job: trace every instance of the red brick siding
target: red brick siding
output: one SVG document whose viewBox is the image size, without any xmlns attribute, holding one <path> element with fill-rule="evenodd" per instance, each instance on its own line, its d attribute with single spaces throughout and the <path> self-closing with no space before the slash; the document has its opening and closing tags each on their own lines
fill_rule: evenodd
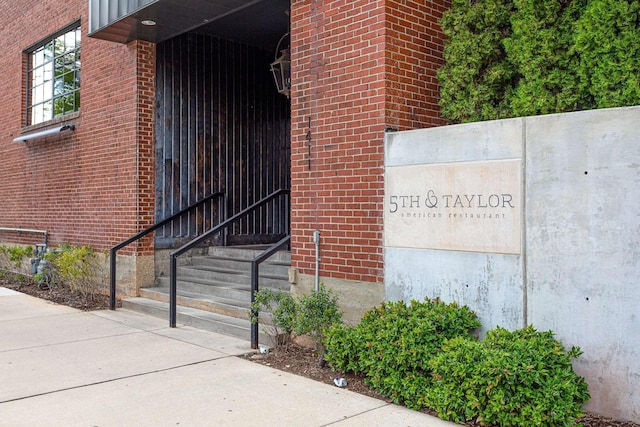
<svg viewBox="0 0 640 427">
<path fill-rule="evenodd" d="M 137 45 L 137 88 L 136 92 L 138 97 L 137 104 L 138 116 L 137 120 L 138 146 L 137 173 L 138 226 L 140 230 L 153 225 L 155 221 L 155 136 L 154 132 L 155 77 L 156 68 L 155 59 L 155 44 L 139 41 Z M 139 242 L 139 251 L 152 255 L 154 246 L 153 235 L 149 235 Z"/>
<path fill-rule="evenodd" d="M 435 76 L 442 40 L 436 20 L 444 8 L 421 2 L 390 1 L 308 0 L 293 1 L 291 6 L 292 76 L 292 231 L 293 264 L 304 274 L 313 274 L 315 249 L 312 239 L 313 230 L 321 230 L 321 275 L 341 279 L 379 283 L 383 276 L 382 234 L 384 131 L 387 126 L 403 129 L 431 126 L 441 123 L 437 106 L 437 87 Z"/>
<path fill-rule="evenodd" d="M 442 0 L 435 2 L 396 0 L 387 2 L 385 27 L 386 39 L 385 59 L 387 88 L 386 93 L 386 124 L 399 130 L 413 129 L 443 125 L 445 121 L 441 118 L 439 107 L 439 87 L 436 72 L 443 63 L 444 36 L 439 25 L 443 12 L 450 7 L 450 0 Z"/>
<path fill-rule="evenodd" d="M 34 3 L 25 10 L 24 2 L 0 1 L 3 12 L 0 21 L 3 30 L 0 43 L 4 56 L 0 69 L 4 79 L 0 82 L 0 160 L 0 198 L 3 202 L 0 211 L 0 227 L 19 227 L 49 230 L 52 243 L 69 242 L 76 244 L 88 244 L 101 251 L 130 236 L 153 218 L 153 191 L 148 192 L 149 186 L 153 187 L 153 89 L 153 47 L 138 42 L 127 46 L 87 38 L 87 0 L 64 1 L 47 0 Z M 24 49 L 80 18 L 82 22 L 81 112 L 73 121 L 77 130 L 70 136 L 61 139 L 56 137 L 22 143 L 12 143 L 12 139 L 19 135 L 24 124 Z M 136 95 L 138 87 L 144 87 L 146 92 Z M 148 252 L 149 241 L 139 251 Z M 141 64 L 148 61 L 150 69 Z"/>
</svg>

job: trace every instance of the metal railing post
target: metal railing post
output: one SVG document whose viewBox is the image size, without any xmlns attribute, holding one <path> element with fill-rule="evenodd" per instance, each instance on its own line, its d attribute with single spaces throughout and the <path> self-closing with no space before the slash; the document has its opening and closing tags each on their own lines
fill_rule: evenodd
<svg viewBox="0 0 640 427">
<path fill-rule="evenodd" d="M 152 232 L 168 224 L 176 219 L 209 201 L 220 197 L 224 197 L 226 193 L 220 192 L 216 192 L 200 200 L 165 219 L 142 231 L 115 246 L 110 249 L 110 309 L 115 311 L 116 301 L 116 259 L 117 251 Z"/>
<path fill-rule="evenodd" d="M 289 190 L 280 189 L 233 216 L 200 236 L 194 239 L 170 253 L 170 297 L 169 301 L 170 319 L 170 327 L 175 327 L 176 323 L 177 297 L 177 272 L 176 263 L 177 257 L 183 254 L 216 233 L 223 232 L 231 225 L 253 211 L 279 196 L 283 194 L 289 195 Z M 287 236 L 279 242 L 271 246 L 270 248 L 254 259 L 257 265 L 273 254 L 273 252 L 289 242 L 291 236 Z M 255 291 L 258 287 L 257 282 L 258 278 L 252 274 L 252 289 L 254 288 L 253 282 L 255 279 Z M 257 331 L 258 327 L 256 323 L 255 335 L 256 349 L 258 336 Z M 254 292 L 252 291 L 252 298 L 254 298 Z M 252 329 L 252 336 L 254 334 Z"/>
<path fill-rule="evenodd" d="M 272 245 L 260 254 L 252 259 L 251 264 L 251 300 L 252 306 L 255 301 L 255 295 L 259 290 L 259 265 L 272 256 L 278 251 L 284 247 L 290 244 L 291 235 L 288 235 Z M 257 349 L 259 344 L 259 313 L 252 308 L 252 319 L 255 319 L 251 326 L 251 349 Z"/>
<path fill-rule="evenodd" d="M 169 306 L 170 316 L 169 323 L 171 328 L 175 328 L 176 326 L 177 297 L 177 286 L 176 279 L 177 275 L 176 260 L 176 255 L 171 254 L 170 259 L 170 297 Z"/>
<path fill-rule="evenodd" d="M 259 265 L 257 260 L 253 259 L 251 263 L 251 294 L 250 298 L 251 304 L 251 317 L 256 320 L 251 322 L 251 349 L 258 349 L 258 334 L 259 328 L 258 317 L 259 313 L 253 309 L 254 301 L 255 303 L 256 292 L 258 292 Z"/>
<path fill-rule="evenodd" d="M 110 289 L 109 310 L 116 310 L 116 251 L 113 247 L 110 251 Z"/>
</svg>

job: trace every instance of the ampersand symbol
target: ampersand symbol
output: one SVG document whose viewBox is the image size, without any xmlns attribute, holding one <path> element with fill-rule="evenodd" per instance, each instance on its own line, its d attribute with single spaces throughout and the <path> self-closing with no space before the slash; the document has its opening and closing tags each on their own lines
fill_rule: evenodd
<svg viewBox="0 0 640 427">
<path fill-rule="evenodd" d="M 437 208 L 438 200 L 438 199 L 433 190 L 429 190 L 425 199 L 425 206 L 428 208 Z"/>
</svg>

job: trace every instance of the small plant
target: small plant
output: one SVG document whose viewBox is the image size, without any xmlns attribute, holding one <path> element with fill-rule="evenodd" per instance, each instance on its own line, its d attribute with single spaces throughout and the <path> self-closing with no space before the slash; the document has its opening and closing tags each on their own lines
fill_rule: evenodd
<svg viewBox="0 0 640 427">
<path fill-rule="evenodd" d="M 298 306 L 294 298 L 287 292 L 279 290 L 273 290 L 269 288 L 264 288 L 255 293 L 255 299 L 251 306 L 251 320 L 254 324 L 258 322 L 258 313 L 261 311 L 269 313 L 271 318 L 271 325 L 263 324 L 263 330 L 272 340 L 274 346 L 287 346 L 290 342 L 291 334 L 293 330 Z"/>
<path fill-rule="evenodd" d="M 440 349 L 442 344 L 446 339 L 461 336 L 469 337 L 470 331 L 480 326 L 476 314 L 466 307 L 459 307 L 456 303 L 446 304 L 438 299 L 427 299 L 423 302 L 413 301 L 408 305 L 402 301 L 384 303 L 379 307 L 369 310 L 355 328 L 333 327 L 327 334 L 327 359 L 335 369 L 360 372 L 365 375 L 367 384 L 396 403 L 405 403 L 409 408 L 420 409 L 424 407 L 423 397 L 431 381 L 429 361 Z"/>
<path fill-rule="evenodd" d="M 12 246 L 0 245 L 0 264 L 7 268 L 11 265 L 17 269 L 21 269 L 26 265 L 25 261 L 29 258 L 33 256 L 33 246 Z"/>
<path fill-rule="evenodd" d="M 341 324 L 342 320 L 342 314 L 338 307 L 338 297 L 330 289 L 326 289 L 322 283 L 319 288 L 308 295 L 301 295 L 298 301 L 298 309 L 294 324 L 294 332 L 298 335 L 308 334 L 314 341 L 319 355 L 319 365 L 324 367 L 325 361 L 325 352 L 324 339 L 325 331 L 336 324 Z"/>
<path fill-rule="evenodd" d="M 255 293 L 255 301 L 252 305 L 251 320 L 254 324 L 259 321 L 257 315 L 261 310 L 270 313 L 272 325 L 267 325 L 262 329 L 271 337 L 275 346 L 288 345 L 292 331 L 297 335 L 308 335 L 313 339 L 319 354 L 319 364 L 324 366 L 324 331 L 336 324 L 340 324 L 342 315 L 338 308 L 338 297 L 321 284 L 319 289 L 308 295 L 302 295 L 296 299 L 287 292 L 281 291 L 274 291 L 268 288 L 262 289 Z"/>
<path fill-rule="evenodd" d="M 489 331 L 484 341 L 477 342 L 461 338 L 455 338 L 444 343 L 441 352 L 429 362 L 434 380 L 425 397 L 426 404 L 437 412 L 441 418 L 461 423 L 473 419 L 482 424 L 506 426 L 573 426 L 577 417 L 582 416 L 582 404 L 589 399 L 587 386 L 583 378 L 574 373 L 571 360 L 581 355 L 580 348 L 574 347 L 567 353 L 551 332 L 538 332 L 531 326 L 512 332 L 499 328 Z"/>
<path fill-rule="evenodd" d="M 57 250 L 46 253 L 45 258 L 51 266 L 52 272 L 52 282 L 56 284 L 68 286 L 72 291 L 80 293 L 86 299 L 93 300 L 100 283 L 100 265 L 98 257 L 95 251 L 90 246 L 80 246 L 67 244 L 63 244 Z"/>
<path fill-rule="evenodd" d="M 335 324 L 326 331 L 324 343 L 327 350 L 325 357 L 333 369 L 343 372 L 351 372 L 358 373 L 362 372 L 359 362 L 362 350 L 365 346 L 363 336 L 357 328 L 344 325 L 345 324 Z"/>
</svg>

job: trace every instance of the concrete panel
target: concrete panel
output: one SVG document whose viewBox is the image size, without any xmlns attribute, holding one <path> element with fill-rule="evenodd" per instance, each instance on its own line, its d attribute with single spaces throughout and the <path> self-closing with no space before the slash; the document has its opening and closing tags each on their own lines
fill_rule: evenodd
<svg viewBox="0 0 640 427">
<path fill-rule="evenodd" d="M 384 296 L 385 288 L 383 283 L 375 283 L 337 279 L 329 277 L 320 277 L 318 281 L 339 295 L 338 304 L 343 314 L 343 321 L 348 324 L 353 325 L 357 324 L 366 311 L 375 306 L 379 305 L 385 300 Z M 291 286 L 291 291 L 293 295 L 308 294 L 315 288 L 315 276 L 311 275 L 299 274 L 297 282 Z"/>
<path fill-rule="evenodd" d="M 524 119 L 517 118 L 487 122 L 481 122 L 419 130 L 394 133 L 386 133 L 385 138 L 385 166 L 439 163 L 466 161 L 522 158 L 523 154 Z"/>
<path fill-rule="evenodd" d="M 588 406 L 592 410 L 616 417 L 632 416 L 636 421 L 640 419 L 640 342 L 637 338 L 640 322 L 637 312 L 640 290 L 637 284 L 640 276 L 640 143 L 640 108 L 636 107 L 527 118 L 526 188 L 527 200 L 527 256 L 529 319 L 538 329 L 552 329 L 566 346 L 579 345 L 585 353 L 575 366 L 587 379 L 591 389 L 592 398 Z"/>
<path fill-rule="evenodd" d="M 66 306 L 55 304 L 48 301 L 33 297 L 4 288 L 0 288 L 2 291 L 2 296 L 10 296 L 10 298 L 0 298 L 0 322 L 23 319 L 28 319 L 36 317 L 40 317 L 45 313 L 46 315 L 53 314 L 60 314 L 77 313 L 77 310 Z M 38 307 L 38 311 L 28 310 L 34 305 Z"/>
<path fill-rule="evenodd" d="M 501 159 L 503 160 L 445 163 L 389 167 L 385 169 L 384 247 L 421 248 L 513 254 L 521 254 L 521 224 L 522 210 L 521 183 L 521 159 Z"/>
<path fill-rule="evenodd" d="M 522 257 L 514 255 L 491 254 L 430 250 L 385 248 L 385 296 L 387 300 L 422 300 L 426 297 L 439 297 L 446 302 L 455 302 L 466 305 L 477 313 L 482 323 L 481 333 L 498 325 L 510 329 L 515 329 L 524 326 L 524 302 L 522 275 Z"/>
<path fill-rule="evenodd" d="M 388 405 L 372 411 L 368 411 L 357 415 L 341 423 L 337 423 L 333 426 L 340 427 L 343 425 L 350 427 L 388 427 L 392 425 L 396 426 L 447 427 L 460 427 L 460 424 L 455 423 L 442 420 L 438 418 L 425 418 L 422 412 L 418 412 L 401 406 L 393 405 Z"/>
<path fill-rule="evenodd" d="M 51 345 L 66 342 L 68 336 L 71 332 L 80 339 L 87 340 L 102 338 L 113 335 L 117 332 L 121 334 L 139 332 L 134 328 L 126 327 L 102 320 L 88 312 L 75 311 L 64 314 L 57 314 L 53 320 L 51 315 L 2 321 L 2 325 L 4 337 L 0 345 L 0 352 L 21 349 L 25 349 L 43 345 Z M 46 327 L 54 321 L 58 328 L 53 331 Z"/>
<path fill-rule="evenodd" d="M 462 303 L 477 311 L 486 329 L 498 325 L 513 329 L 532 323 L 538 330 L 553 330 L 564 346 L 580 346 L 585 353 L 575 364 L 577 372 L 586 377 L 592 396 L 587 408 L 599 414 L 640 422 L 640 344 L 636 331 L 640 329 L 640 316 L 636 315 L 640 292 L 637 283 L 640 271 L 640 106 L 478 123 L 391 134 L 385 137 L 385 169 L 414 165 L 441 165 L 448 162 L 473 162 L 522 157 L 524 211 L 521 255 L 495 255 L 479 252 L 385 247 L 385 298 L 391 300 L 440 296 L 444 300 Z M 385 221 L 385 233 L 393 231 Z"/>
</svg>

